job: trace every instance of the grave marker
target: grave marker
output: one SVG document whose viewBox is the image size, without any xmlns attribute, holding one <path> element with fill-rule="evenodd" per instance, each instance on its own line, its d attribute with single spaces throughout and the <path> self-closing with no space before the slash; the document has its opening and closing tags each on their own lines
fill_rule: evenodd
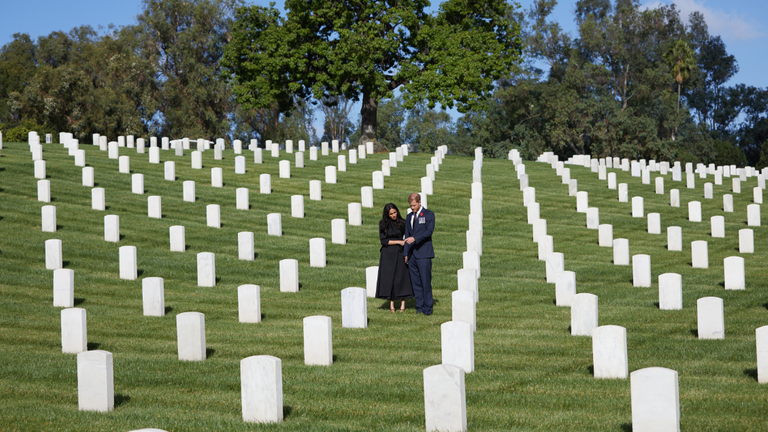
<svg viewBox="0 0 768 432">
<path fill-rule="evenodd" d="M 633 287 L 651 287 L 651 259 L 650 255 L 644 254 L 638 254 L 632 256 L 633 274 Z"/>
<path fill-rule="evenodd" d="M 367 328 L 367 292 L 364 288 L 352 287 L 341 290 L 342 316 L 342 327 L 347 328 Z"/>
<path fill-rule="evenodd" d="M 113 359 L 111 353 L 102 350 L 79 352 L 77 358 L 78 410 L 84 411 L 108 412 L 114 410 L 114 392 Z"/>
<path fill-rule="evenodd" d="M 299 292 L 299 286 L 298 261 L 294 259 L 284 259 L 279 262 L 280 276 L 280 292 Z"/>
<path fill-rule="evenodd" d="M 304 199 L 303 195 L 291 195 L 291 216 L 295 218 L 304 218 Z"/>
<path fill-rule="evenodd" d="M 754 253 L 754 230 L 746 228 L 739 230 L 739 253 Z"/>
<path fill-rule="evenodd" d="M 271 213 L 267 215 L 268 229 L 268 235 L 275 236 L 282 236 L 281 213 Z"/>
<path fill-rule="evenodd" d="M 160 317 L 165 315 L 164 290 L 164 279 L 160 277 L 149 277 L 142 279 L 142 284 L 143 316 L 156 316 Z"/>
<path fill-rule="evenodd" d="M 260 185 L 260 193 L 263 194 L 271 194 L 271 178 L 270 174 L 261 174 L 259 183 Z"/>
<path fill-rule="evenodd" d="M 240 323 L 257 323 L 261 322 L 260 289 L 259 285 L 245 284 L 238 286 L 238 318 Z"/>
<path fill-rule="evenodd" d="M 556 306 L 572 306 L 573 297 L 576 295 L 576 274 L 572 271 L 563 271 L 558 274 L 556 278 Z"/>
<path fill-rule="evenodd" d="M 206 360 L 206 350 L 205 319 L 203 313 L 195 312 L 185 312 L 176 315 L 177 331 L 177 337 L 178 359 L 182 361 L 202 361 Z"/>
<path fill-rule="evenodd" d="M 137 267 L 137 250 L 135 246 L 121 246 L 119 249 L 119 279 L 134 280 L 138 278 Z"/>
<path fill-rule="evenodd" d="M 457 290 L 452 292 L 452 320 L 457 321 L 466 322 L 470 324 L 472 331 L 476 331 L 476 307 L 475 296 L 473 292 L 466 290 Z"/>
<path fill-rule="evenodd" d="M 563 253 L 556 252 L 552 252 L 547 256 L 545 260 L 546 266 L 546 283 L 556 283 L 557 277 L 560 273 L 564 271 L 564 257 Z"/>
<path fill-rule="evenodd" d="M 324 238 L 313 238 L 309 240 L 310 258 L 310 267 L 318 267 L 322 268 L 326 267 L 326 243 Z"/>
<path fill-rule="evenodd" d="M 197 284 L 201 287 L 216 287 L 216 282 L 215 259 L 215 254 L 210 252 L 202 252 L 197 254 Z"/>
<path fill-rule="evenodd" d="M 613 240 L 613 265 L 630 265 L 629 243 L 628 239 L 619 238 Z"/>
<path fill-rule="evenodd" d="M 105 192 L 104 188 L 99 187 L 91 188 L 92 208 L 94 210 L 101 211 L 105 211 L 106 206 L 105 205 Z"/>
<path fill-rule="evenodd" d="M 60 268 L 53 271 L 53 307 L 61 307 L 70 308 L 74 306 L 74 270 Z"/>
<path fill-rule="evenodd" d="M 708 245 L 706 241 L 701 240 L 699 241 L 694 241 L 691 243 L 692 263 L 692 268 L 708 268 Z"/>
<path fill-rule="evenodd" d="M 658 367 L 651 367 L 634 371 L 630 374 L 631 386 L 632 432 L 680 432 L 680 417 L 678 379 L 678 373 L 670 369 Z"/>
<path fill-rule="evenodd" d="M 698 201 L 692 201 L 688 203 L 688 220 L 691 222 L 701 222 L 702 220 L 701 203 Z"/>
<path fill-rule="evenodd" d="M 253 261 L 254 259 L 254 232 L 243 231 L 238 233 L 238 257 L 240 260 Z"/>
<path fill-rule="evenodd" d="M 85 309 L 81 308 L 67 308 L 62 310 L 60 314 L 61 320 L 61 335 L 62 353 L 79 353 L 87 351 L 87 314 Z"/>
<path fill-rule="evenodd" d="M 724 280 L 725 278 L 724 286 L 726 290 L 745 290 L 745 273 L 744 258 L 735 256 L 724 258 Z"/>
<path fill-rule="evenodd" d="M 371 266 L 366 268 L 366 285 L 367 297 L 373 298 L 375 297 L 378 279 L 378 266 Z"/>
<path fill-rule="evenodd" d="M 51 270 L 61 269 L 63 266 L 62 241 L 59 239 L 50 239 L 45 241 L 45 255 L 46 269 Z"/>
<path fill-rule="evenodd" d="M 465 373 L 470 373 L 474 371 L 474 343 L 472 327 L 470 323 L 462 321 L 450 321 L 441 324 L 441 341 L 442 363 L 461 367 Z"/>
<path fill-rule="evenodd" d="M 594 328 L 592 335 L 593 363 L 594 378 L 599 379 L 626 379 L 628 376 L 628 358 L 627 351 L 626 330 L 624 327 L 613 325 L 605 325 Z"/>
<path fill-rule="evenodd" d="M 598 296 L 588 293 L 579 293 L 572 296 L 571 315 L 571 334 L 574 336 L 592 336 L 592 332 L 598 325 Z"/>
<path fill-rule="evenodd" d="M 310 200 L 318 201 L 322 200 L 322 182 L 319 180 L 309 180 L 309 196 Z"/>
<path fill-rule="evenodd" d="M 305 365 L 331 366 L 333 362 L 332 329 L 331 322 L 331 318 L 327 316 L 310 316 L 303 319 L 304 359 Z"/>
<path fill-rule="evenodd" d="M 450 364 L 442 364 L 427 368 L 423 371 L 426 430 L 428 432 L 438 431 L 443 432 L 463 432 L 467 430 L 464 369 Z"/>
<path fill-rule="evenodd" d="M 659 285 L 659 310 L 681 310 L 683 306 L 682 299 L 682 278 L 680 274 L 672 273 L 666 273 L 659 275 L 658 279 Z"/>
</svg>

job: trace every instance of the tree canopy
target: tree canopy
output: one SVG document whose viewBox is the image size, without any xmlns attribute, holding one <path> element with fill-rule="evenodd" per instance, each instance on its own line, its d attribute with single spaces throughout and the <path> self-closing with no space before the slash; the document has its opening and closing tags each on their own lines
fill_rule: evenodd
<svg viewBox="0 0 768 432">
<path fill-rule="evenodd" d="M 434 16 L 425 12 L 427 0 L 391 0 L 371 2 L 312 0 L 286 0 L 286 18 L 273 7 L 252 6 L 238 10 L 232 39 L 227 46 L 222 60 L 225 76 L 232 80 L 234 93 L 239 103 L 248 108 L 278 107 L 281 112 L 291 112 L 295 99 L 344 97 L 348 99 L 362 98 L 361 117 L 361 141 L 377 139 L 377 107 L 381 99 L 392 95 L 395 89 L 401 88 L 406 106 L 412 107 L 425 100 L 430 108 L 438 104 L 450 108 L 456 105 L 463 111 L 473 108 L 477 102 L 492 91 L 496 80 L 508 76 L 520 58 L 521 44 L 518 25 L 510 19 L 513 6 L 502 0 L 449 0 L 441 4 L 439 12 Z"/>
</svg>

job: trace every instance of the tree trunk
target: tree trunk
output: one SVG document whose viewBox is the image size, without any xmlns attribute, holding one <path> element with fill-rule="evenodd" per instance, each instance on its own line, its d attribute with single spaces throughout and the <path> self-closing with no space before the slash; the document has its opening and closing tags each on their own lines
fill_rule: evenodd
<svg viewBox="0 0 768 432">
<path fill-rule="evenodd" d="M 378 100 L 374 97 L 370 95 L 370 92 L 364 90 L 361 111 L 361 134 L 359 144 L 364 144 L 370 141 L 376 141 L 377 135 L 377 116 Z"/>
</svg>

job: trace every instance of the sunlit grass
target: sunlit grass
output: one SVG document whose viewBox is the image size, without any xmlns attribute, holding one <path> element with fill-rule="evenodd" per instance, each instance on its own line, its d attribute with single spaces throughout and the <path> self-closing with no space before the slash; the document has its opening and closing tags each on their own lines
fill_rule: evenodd
<svg viewBox="0 0 768 432">
<path fill-rule="evenodd" d="M 176 182 L 163 180 L 163 167 L 128 149 L 132 171 L 145 174 L 145 195 L 131 194 L 131 175 L 118 173 L 118 163 L 96 148 L 83 146 L 99 187 L 106 188 L 106 212 L 91 210 L 89 188 L 81 186 L 81 171 L 59 145 L 44 145 L 59 231 L 42 234 L 33 165 L 26 144 L 4 143 L 0 162 L 0 430 L 129 430 L 148 427 L 177 431 L 202 430 L 424 430 L 422 369 L 440 363 L 440 324 L 451 319 L 451 292 L 456 289 L 456 271 L 461 267 L 468 221 L 472 159 L 450 156 L 445 159 L 428 202 L 436 214 L 434 278 L 435 312 L 431 317 L 416 316 L 411 302 L 406 314 L 391 314 L 384 300 L 368 299 L 368 329 L 341 328 L 340 290 L 352 286 L 365 286 L 365 268 L 379 263 L 377 224 L 384 204 L 393 201 L 404 211 L 408 193 L 418 189 L 430 155 L 411 154 L 385 179 L 386 189 L 374 191 L 375 209 L 363 209 L 363 227 L 347 226 L 347 245 L 331 244 L 331 219 L 347 217 L 347 203 L 360 201 L 360 187 L 371 185 L 371 172 L 380 168 L 383 155 L 372 155 L 338 174 L 338 185 L 323 184 L 323 201 L 308 200 L 309 180 L 324 180 L 324 166 L 336 164 L 336 154 L 305 163 L 306 169 L 292 168 L 292 179 L 279 179 L 277 161 L 265 153 L 263 165 L 255 165 L 248 150 L 248 174 L 234 175 L 234 156 L 229 150 L 221 162 L 205 151 L 202 170 L 191 170 L 189 157 L 161 151 L 161 161 L 176 160 Z M 722 213 L 722 197 L 731 187 L 715 186 L 715 200 L 703 200 L 703 180 L 693 191 L 667 177 L 666 190 L 680 188 L 681 208 L 669 207 L 669 195 L 655 195 L 653 187 L 618 170 L 619 182 L 629 183 L 629 196 L 644 195 L 646 211 L 661 212 L 662 232 L 670 225 L 683 226 L 684 252 L 666 251 L 666 235 L 647 235 L 645 219 L 631 218 L 631 204 L 618 202 L 616 193 L 586 168 L 571 167 L 572 175 L 589 195 L 590 206 L 599 206 L 601 222 L 614 225 L 614 237 L 629 238 L 631 254 L 651 254 L 654 288 L 632 288 L 631 266 L 613 266 L 611 249 L 597 246 L 597 232 L 585 228 L 585 215 L 575 212 L 575 199 L 547 164 L 525 163 L 557 252 L 564 252 L 566 269 L 576 271 L 577 291 L 598 295 L 600 323 L 627 327 L 630 371 L 655 365 L 677 370 L 680 378 L 681 424 L 683 430 L 765 430 L 768 426 L 766 388 L 756 383 L 754 329 L 766 324 L 766 233 L 755 227 L 755 254 L 745 254 L 747 290 L 723 290 L 723 257 L 738 255 L 738 229 L 746 227 L 746 208 L 757 180 L 751 179 L 734 198 L 735 213 Z M 475 336 L 476 371 L 466 376 L 468 425 L 470 430 L 628 430 L 631 419 L 629 380 L 595 380 L 592 376 L 591 338 L 569 336 L 570 310 L 554 306 L 554 285 L 544 283 L 544 262 L 539 262 L 511 161 L 484 160 L 484 236 L 478 326 Z M 44 240 L 61 238 L 66 268 L 74 269 L 76 306 L 87 309 L 89 347 L 113 352 L 118 407 L 107 415 L 77 411 L 76 356 L 60 353 L 60 309 L 52 307 L 52 273 L 44 268 Z M 280 425 L 243 424 L 240 409 L 239 360 L 264 353 L 282 358 L 285 419 Z M 142 316 L 141 282 L 118 279 L 118 247 L 137 246 L 140 277 L 164 277 L 167 314 L 162 318 Z M 332 317 L 335 361 L 331 367 L 308 367 L 303 364 L 302 317 L 321 314 Z M 201 363 L 177 361 L 175 314 L 188 311 L 204 312 L 209 359 Z M 714 295 L 725 299 L 726 338 L 721 341 L 699 341 L 695 335 L 697 298 Z M 248 283 L 260 285 L 264 320 L 258 324 L 240 324 L 237 315 L 237 286 Z M 657 277 L 667 271 L 683 276 L 684 310 L 659 311 Z M 196 253 L 215 252 L 218 281 L 216 288 L 196 287 Z M 300 293 L 279 293 L 278 261 L 285 258 L 299 259 Z M 309 268 L 309 238 L 326 237 L 328 268 Z M 708 240 L 710 269 L 691 269 L 690 241 Z M 256 260 L 238 261 L 237 232 L 255 232 Z M 103 241 L 103 216 L 120 214 L 121 242 Z M 185 225 L 187 252 L 169 252 L 168 227 Z M 726 239 L 712 239 L 709 234 L 709 216 L 726 216 Z M 221 204 L 222 229 L 206 227 L 205 205 Z M 162 195 L 163 220 L 147 218 L 147 196 Z M 282 213 L 283 237 L 267 236 L 267 213 Z M 290 195 L 304 194 L 306 218 L 290 217 Z M 687 222 L 687 201 L 701 200 L 704 223 Z M 235 188 L 249 187 L 251 210 L 235 210 Z M 182 180 L 196 181 L 196 203 L 182 202 Z M 210 187 L 210 167 L 224 167 L 224 189 Z M 259 174 L 272 173 L 272 195 L 259 195 Z"/>
</svg>

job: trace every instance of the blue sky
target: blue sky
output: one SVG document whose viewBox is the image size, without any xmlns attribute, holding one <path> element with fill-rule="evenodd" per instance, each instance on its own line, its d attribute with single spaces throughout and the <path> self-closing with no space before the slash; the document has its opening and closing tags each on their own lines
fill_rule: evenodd
<svg viewBox="0 0 768 432">
<path fill-rule="evenodd" d="M 708 24 L 710 34 L 721 36 L 729 52 L 736 57 L 740 69 L 738 73 L 728 84 L 742 83 L 763 88 L 768 88 L 768 30 L 764 25 L 768 20 L 768 0 L 674 0 L 684 19 L 691 12 L 697 10 L 703 13 Z M 75 2 L 44 0 L 0 0 L 0 14 L 4 18 L 0 31 L 0 46 L 10 42 L 14 33 L 28 33 L 33 39 L 57 30 L 67 31 L 81 25 L 89 25 L 98 30 L 100 26 L 105 28 L 111 23 L 119 26 L 134 24 L 136 15 L 141 12 L 142 0 L 99 1 L 95 0 L 79 0 Z M 560 1 L 552 17 L 567 31 L 576 37 L 576 27 L 573 21 L 574 1 Z M 672 4 L 671 0 L 640 0 L 643 7 L 652 7 L 662 4 Z M 523 0 L 519 2 L 523 9 L 529 9 L 532 0 Z M 253 4 L 268 5 L 269 1 L 260 0 L 248 2 Z M 282 10 L 283 0 L 277 0 L 277 7 Z"/>
</svg>

